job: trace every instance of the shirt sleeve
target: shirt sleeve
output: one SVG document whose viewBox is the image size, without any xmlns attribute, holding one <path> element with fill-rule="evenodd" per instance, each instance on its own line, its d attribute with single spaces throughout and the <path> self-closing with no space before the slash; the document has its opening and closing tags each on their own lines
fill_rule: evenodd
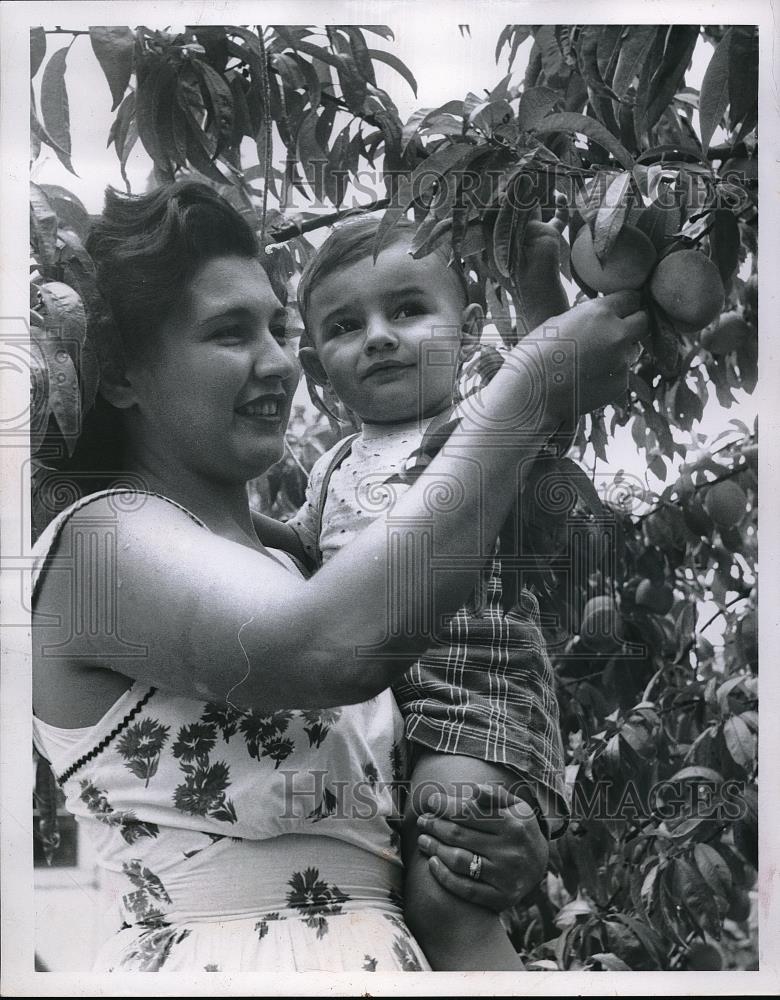
<svg viewBox="0 0 780 1000">
<path fill-rule="evenodd" d="M 324 478 L 331 464 L 335 450 L 339 447 L 339 443 L 330 449 L 318 459 L 310 471 L 306 491 L 306 498 L 304 503 L 296 513 L 286 522 L 296 534 L 307 556 L 316 564 L 319 545 L 319 534 L 321 526 L 321 513 L 319 509 L 320 498 Z"/>
<path fill-rule="evenodd" d="M 297 536 L 304 551 L 309 558 L 316 561 L 316 556 L 318 545 L 318 530 L 320 521 L 317 507 L 318 499 L 318 490 L 313 485 L 311 472 L 306 491 L 306 498 L 304 503 L 294 515 L 286 522 Z"/>
</svg>

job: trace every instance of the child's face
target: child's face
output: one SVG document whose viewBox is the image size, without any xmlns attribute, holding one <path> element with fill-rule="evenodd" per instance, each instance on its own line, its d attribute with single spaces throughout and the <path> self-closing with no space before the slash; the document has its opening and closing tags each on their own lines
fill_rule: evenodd
<svg viewBox="0 0 780 1000">
<path fill-rule="evenodd" d="M 416 261 L 408 253 L 408 245 L 404 242 L 391 245 L 380 254 L 375 265 L 370 255 L 332 274 L 310 293 L 309 326 L 320 361 L 332 388 L 341 401 L 364 420 L 379 423 L 398 423 L 436 414 L 449 406 L 459 362 L 459 349 L 475 307 L 465 307 L 458 279 L 435 253 Z"/>
</svg>

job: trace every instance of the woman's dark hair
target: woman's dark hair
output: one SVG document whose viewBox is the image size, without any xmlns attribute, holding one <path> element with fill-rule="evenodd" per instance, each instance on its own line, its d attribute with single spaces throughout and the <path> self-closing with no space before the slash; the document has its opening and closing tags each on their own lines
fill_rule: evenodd
<svg viewBox="0 0 780 1000">
<path fill-rule="evenodd" d="M 98 290 L 106 306 L 105 315 L 91 317 L 91 336 L 103 364 L 111 363 L 110 353 L 118 349 L 131 358 L 149 342 L 180 300 L 192 276 L 207 261 L 220 256 L 258 257 L 259 249 L 255 233 L 245 218 L 208 185 L 190 180 L 180 180 L 143 195 L 124 195 L 109 188 L 106 192 L 104 211 L 89 233 L 86 247 L 95 264 Z"/>
<path fill-rule="evenodd" d="M 96 267 L 97 294 L 89 310 L 88 339 L 97 356 L 101 373 L 109 377 L 152 344 L 161 326 L 181 300 L 192 277 L 201 266 L 214 258 L 228 255 L 260 259 L 258 242 L 251 224 L 214 189 L 203 183 L 185 179 L 168 184 L 144 195 L 124 195 L 110 188 L 106 190 L 104 211 L 91 228 L 85 245 Z M 61 472 L 82 480 L 80 492 L 91 492 L 109 485 L 123 470 L 123 445 L 120 413 L 99 395 L 94 407 L 87 414 L 73 456 L 58 465 Z"/>
</svg>

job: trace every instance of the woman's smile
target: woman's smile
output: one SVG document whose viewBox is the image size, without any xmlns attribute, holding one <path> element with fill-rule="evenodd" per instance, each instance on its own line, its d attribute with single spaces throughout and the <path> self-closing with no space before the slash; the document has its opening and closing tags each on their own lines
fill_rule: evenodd
<svg viewBox="0 0 780 1000">
<path fill-rule="evenodd" d="M 278 424 L 284 415 L 287 398 L 286 393 L 275 393 L 273 394 L 262 394 L 237 407 L 235 411 L 240 417 L 263 423 L 269 423 Z"/>
<path fill-rule="evenodd" d="M 257 259 L 226 257 L 207 261 L 193 277 L 189 293 L 175 317 L 163 326 L 155 372 L 147 374 L 142 402 L 155 437 L 165 449 L 184 457 L 185 462 L 220 478 L 246 482 L 282 457 L 283 437 L 299 372 L 285 330 L 286 314 Z"/>
</svg>

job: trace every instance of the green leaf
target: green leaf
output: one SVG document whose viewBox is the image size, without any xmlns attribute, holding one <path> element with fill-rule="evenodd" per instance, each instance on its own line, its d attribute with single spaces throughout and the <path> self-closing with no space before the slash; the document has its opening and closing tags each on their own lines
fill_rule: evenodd
<svg viewBox="0 0 780 1000">
<path fill-rule="evenodd" d="M 389 26 L 377 25 L 358 25 L 363 30 L 375 34 L 387 40 L 395 41 L 394 33 Z"/>
<path fill-rule="evenodd" d="M 710 233 L 710 245 L 712 258 L 718 267 L 724 286 L 728 284 L 739 264 L 739 255 L 741 243 L 738 221 L 734 213 L 727 209 L 716 209 L 714 213 L 714 223 Z"/>
<path fill-rule="evenodd" d="M 602 461 L 608 461 L 606 450 L 608 441 L 603 411 L 591 414 L 591 429 L 589 441 L 593 448 L 596 456 Z"/>
<path fill-rule="evenodd" d="M 200 77 L 205 86 L 209 101 L 210 111 L 210 122 L 217 130 L 220 136 L 219 146 L 230 137 L 232 131 L 233 115 L 233 97 L 230 87 L 224 78 L 206 62 L 196 59 L 192 59 L 192 67 Z"/>
<path fill-rule="evenodd" d="M 497 65 L 500 58 L 501 52 L 504 47 L 509 41 L 512 35 L 514 26 L 508 24 L 501 30 L 496 44 L 495 53 L 495 61 Z"/>
<path fill-rule="evenodd" d="M 305 89 L 306 81 L 301 68 L 297 60 L 291 55 L 283 53 L 274 53 L 271 58 L 271 66 L 278 73 L 286 87 L 292 90 Z"/>
<path fill-rule="evenodd" d="M 134 32 L 128 27 L 90 27 L 89 31 L 92 47 L 109 85 L 113 102 L 111 110 L 115 110 L 121 102 L 129 83 L 132 71 L 135 40 Z"/>
<path fill-rule="evenodd" d="M 705 72 L 702 82 L 699 104 L 699 113 L 700 131 L 702 146 L 705 151 L 709 148 L 713 134 L 723 117 L 729 102 L 729 84 L 730 50 L 734 29 L 730 27 L 718 44 Z"/>
<path fill-rule="evenodd" d="M 673 240 L 674 234 L 679 230 L 681 222 L 681 211 L 679 205 L 673 204 L 667 206 L 657 202 L 653 202 L 639 213 L 631 224 L 643 231 L 651 240 L 659 254 L 666 250 Z"/>
<path fill-rule="evenodd" d="M 624 224 L 630 201 L 628 194 L 630 190 L 632 177 L 630 172 L 626 172 L 617 175 L 610 183 L 605 195 L 604 201 L 597 211 L 594 226 L 594 237 L 593 244 L 595 253 L 599 260 L 603 261 L 612 248 Z"/>
<path fill-rule="evenodd" d="M 237 74 L 230 79 L 230 86 L 233 104 L 233 129 L 230 141 L 230 146 L 239 146 L 244 136 L 254 138 L 257 131 L 254 126 L 247 99 L 248 85 L 242 76 Z"/>
<path fill-rule="evenodd" d="M 81 407 L 78 375 L 70 354 L 64 345 L 52 339 L 42 338 L 37 341 L 45 358 L 48 371 L 49 399 L 49 407 L 56 421 L 69 453 L 72 454 L 81 428 Z"/>
<path fill-rule="evenodd" d="M 136 110 L 135 119 L 139 137 L 144 147 L 160 170 L 168 174 L 171 169 L 170 158 L 174 151 L 170 115 L 161 114 L 171 102 L 174 94 L 186 114 L 182 98 L 184 86 L 175 87 L 176 73 L 164 58 L 152 54 L 139 61 L 137 68 Z M 194 85 L 190 85 L 192 91 L 198 91 Z M 165 131 L 161 135 L 161 125 Z"/>
<path fill-rule="evenodd" d="M 376 87 L 375 71 L 369 55 L 365 39 L 359 28 L 351 25 L 339 25 L 339 30 L 347 36 L 354 60 L 359 72 L 365 81 L 372 86 Z"/>
<path fill-rule="evenodd" d="M 672 882 L 674 895 L 686 907 L 694 921 L 706 932 L 716 937 L 720 937 L 721 927 L 718 911 L 711 892 L 697 868 L 684 858 L 679 857 L 674 861 Z"/>
<path fill-rule="evenodd" d="M 51 56 L 44 70 L 41 87 L 41 109 L 47 137 L 41 136 L 44 142 L 50 137 L 49 143 L 65 166 L 73 173 L 70 163 L 71 144 L 68 95 L 65 80 L 65 72 L 69 47 L 63 47 Z M 60 154 L 64 152 L 67 160 Z"/>
<path fill-rule="evenodd" d="M 677 910 L 675 900 L 675 874 L 676 862 L 672 861 L 665 869 L 659 882 L 659 904 L 658 911 L 667 935 L 677 944 L 685 948 L 686 942 L 680 931 L 679 923 L 680 919 Z"/>
<path fill-rule="evenodd" d="M 680 359 L 680 344 L 679 337 L 672 323 L 662 312 L 658 307 L 648 309 L 650 324 L 652 353 L 659 370 L 664 377 L 671 378 L 678 374 Z"/>
<path fill-rule="evenodd" d="M 38 757 L 35 776 L 34 799 L 39 814 L 38 835 L 41 840 L 44 854 L 47 864 L 51 865 L 55 853 L 60 843 L 57 812 L 60 795 L 59 787 L 54 774 L 48 761 L 42 757 Z"/>
<path fill-rule="evenodd" d="M 64 245 L 61 250 L 61 262 L 66 266 L 72 265 L 75 259 L 78 263 L 83 273 L 94 277 L 95 273 L 94 263 L 76 233 L 68 229 L 60 228 L 58 235 Z"/>
<path fill-rule="evenodd" d="M 493 252 L 497 270 L 503 277 L 510 277 L 517 250 L 520 245 L 530 215 L 535 207 L 536 202 L 529 202 L 529 197 L 533 188 L 533 181 L 528 174 L 520 174 L 515 176 L 505 192 L 493 229 Z"/>
<path fill-rule="evenodd" d="M 85 239 L 91 223 L 88 213 L 84 205 L 73 193 L 58 185 L 42 184 L 39 189 L 44 192 L 49 203 L 55 211 L 60 227 L 70 229 L 82 239 Z"/>
<path fill-rule="evenodd" d="M 556 475 L 565 481 L 575 489 L 583 505 L 592 513 L 597 515 L 604 515 L 604 506 L 591 480 L 582 468 L 570 459 L 563 457 L 555 460 Z"/>
<path fill-rule="evenodd" d="M 629 389 L 634 392 L 639 399 L 652 407 L 653 401 L 653 396 L 651 388 L 645 380 L 633 372 L 629 372 L 628 381 Z M 638 420 L 642 421 L 642 441 L 644 441 L 644 422 L 641 417 L 635 418 L 634 424 Z"/>
<path fill-rule="evenodd" d="M 45 56 L 47 44 L 45 31 L 43 27 L 35 27 L 30 29 L 30 79 L 34 78 L 38 71 L 42 63 Z"/>
<path fill-rule="evenodd" d="M 415 259 L 420 259 L 435 249 L 437 245 L 445 240 L 451 232 L 453 227 L 453 221 L 451 217 L 439 220 L 433 215 L 425 219 L 416 232 L 410 248 L 411 256 Z"/>
<path fill-rule="evenodd" d="M 547 24 L 533 27 L 532 31 L 535 41 L 539 48 L 543 78 L 542 82 L 553 87 L 565 88 L 570 75 L 570 69 L 566 64 L 564 56 L 556 36 L 556 26 Z"/>
<path fill-rule="evenodd" d="M 597 58 L 598 44 L 603 29 L 596 24 L 582 28 L 578 44 L 578 68 L 587 87 L 588 98 L 594 113 L 610 132 L 617 135 L 618 129 L 612 99 L 618 97 L 611 87 L 607 86 L 602 78 Z"/>
<path fill-rule="evenodd" d="M 743 719 L 738 716 L 730 716 L 723 725 L 723 733 L 727 748 L 734 762 L 747 770 L 751 769 L 754 763 L 756 754 L 756 744 L 755 737 Z"/>
<path fill-rule="evenodd" d="M 442 147 L 421 163 L 414 171 L 409 179 L 404 178 L 399 186 L 395 204 L 391 205 L 385 212 L 377 229 L 374 245 L 374 260 L 377 257 L 391 231 L 405 214 L 415 200 L 421 199 L 450 171 L 463 164 L 480 150 L 469 144 L 460 143 Z"/>
<path fill-rule="evenodd" d="M 694 858 L 699 871 L 705 882 L 713 891 L 727 901 L 730 896 L 732 885 L 731 869 L 715 848 L 708 844 L 700 843 L 694 846 Z"/>
<path fill-rule="evenodd" d="M 519 47 L 525 39 L 529 37 L 531 33 L 530 27 L 519 25 L 506 25 L 499 36 L 496 47 L 495 54 L 495 61 L 498 63 L 502 49 L 508 44 L 510 44 L 510 52 L 508 62 L 508 69 L 511 70 L 517 51 Z"/>
<path fill-rule="evenodd" d="M 114 145 L 117 156 L 121 160 L 131 121 L 135 119 L 136 91 L 131 91 L 124 99 L 111 126 L 106 146 Z"/>
<path fill-rule="evenodd" d="M 693 602 L 687 601 L 683 606 L 676 623 L 676 628 L 678 640 L 677 645 L 677 657 L 675 662 L 681 662 L 689 645 L 694 633 L 696 622 L 696 607 Z"/>
<path fill-rule="evenodd" d="M 541 135 L 551 132 L 575 132 L 585 135 L 601 146 L 617 160 L 625 169 L 630 171 L 634 164 L 633 158 L 629 152 L 601 123 L 585 115 L 572 112 L 555 113 L 545 118 L 534 130 Z"/>
<path fill-rule="evenodd" d="M 30 183 L 31 233 L 35 252 L 38 256 L 41 269 L 45 273 L 54 267 L 58 221 L 44 190 L 37 185 Z"/>
<path fill-rule="evenodd" d="M 463 127 L 464 101 L 452 100 L 441 106 L 433 109 L 424 108 L 414 112 L 402 129 L 402 151 L 405 149 L 414 136 L 432 122 L 447 115 L 453 115 L 453 123 L 457 122 L 460 131 Z"/>
<path fill-rule="evenodd" d="M 31 449 L 34 454 L 43 442 L 46 433 L 50 412 L 48 394 L 48 370 L 43 352 L 39 342 L 41 328 L 34 324 L 41 321 L 40 316 L 35 312 L 31 310 L 30 314 L 31 330 L 29 363 L 30 369 L 30 423 Z M 33 495 L 36 488 L 33 484 Z"/>
<path fill-rule="evenodd" d="M 309 184 L 317 200 L 321 201 L 324 195 L 325 169 L 328 162 L 328 156 L 318 143 L 317 136 L 318 117 L 315 111 L 311 111 L 303 120 L 297 134 L 296 141 L 297 154 Z"/>
<path fill-rule="evenodd" d="M 515 334 L 511 324 L 508 308 L 502 304 L 492 281 L 488 279 L 485 283 L 485 291 L 490 320 L 496 327 L 505 345 L 509 345 L 514 342 Z"/>
<path fill-rule="evenodd" d="M 619 97 L 624 97 L 628 89 L 640 75 L 642 68 L 650 50 L 653 38 L 657 29 L 651 25 L 630 25 L 620 47 L 614 74 L 611 81 L 611 87 Z"/>
<path fill-rule="evenodd" d="M 650 43 L 648 55 L 643 64 L 638 83 L 634 109 L 634 122 L 636 134 L 641 138 L 648 130 L 646 123 L 647 108 L 651 97 L 651 82 L 662 60 L 666 39 L 670 30 L 668 26 L 658 26 Z"/>
<path fill-rule="evenodd" d="M 635 937 L 640 942 L 659 968 L 666 968 L 668 960 L 665 946 L 655 929 L 647 923 L 625 913 L 615 913 L 615 919 L 631 930 Z M 654 871 L 658 872 L 657 866 Z"/>
<path fill-rule="evenodd" d="M 632 971 L 630 967 L 621 959 L 613 953 L 596 953 L 590 956 L 589 962 L 598 962 L 602 967 L 604 971 Z"/>
<path fill-rule="evenodd" d="M 349 110 L 356 115 L 361 115 L 364 101 L 367 94 L 368 82 L 365 77 L 360 71 L 348 41 L 339 32 L 337 26 L 325 28 L 333 54 L 336 59 L 337 72 L 343 96 Z"/>
<path fill-rule="evenodd" d="M 393 54 L 382 50 L 370 49 L 366 50 L 371 59 L 383 62 L 395 70 L 408 84 L 417 98 L 417 82 L 414 76 L 407 66 L 397 57 Z"/>
<path fill-rule="evenodd" d="M 607 85 L 611 85 L 626 30 L 625 26 L 616 24 L 601 27 L 597 48 L 597 59 L 600 76 Z"/>
<path fill-rule="evenodd" d="M 694 421 L 701 421 L 703 414 L 703 404 L 698 395 L 690 389 L 682 377 L 673 387 L 671 420 L 678 426 L 686 430 L 690 430 Z"/>
<path fill-rule="evenodd" d="M 647 108 L 641 128 L 637 128 L 638 135 L 653 127 L 670 104 L 673 97 L 683 86 L 684 76 L 699 37 L 699 26 L 674 25 L 668 29 L 664 45 L 663 57 L 658 63 L 652 62 L 652 53 L 648 61 L 655 69 L 649 84 Z M 641 92 L 641 82 L 637 92 Z"/>
<path fill-rule="evenodd" d="M 209 134 L 201 129 L 194 117 L 190 107 L 186 106 L 183 110 L 186 128 L 187 144 L 187 159 L 195 169 L 210 179 L 220 184 L 228 183 L 225 176 L 221 173 L 214 162 L 215 150 L 215 142 Z"/>
<path fill-rule="evenodd" d="M 730 113 L 730 124 L 733 129 L 739 123 L 757 113 L 758 91 L 758 67 L 759 59 L 757 29 L 755 25 L 739 25 L 734 27 L 730 50 L 728 78 Z"/>
<path fill-rule="evenodd" d="M 522 93 L 520 100 L 517 115 L 518 127 L 524 131 L 531 131 L 539 126 L 543 120 L 553 109 L 560 99 L 558 92 L 546 87 L 532 87 Z"/>
<path fill-rule="evenodd" d="M 647 909 L 651 906 L 655 884 L 660 870 L 658 864 L 656 864 L 649 867 L 642 880 L 640 892 L 640 898 Z"/>
<path fill-rule="evenodd" d="M 45 282 L 39 288 L 45 312 L 44 316 L 47 334 L 67 347 L 75 361 L 83 345 L 86 332 L 86 315 L 82 300 L 76 291 L 62 282 Z"/>
</svg>

